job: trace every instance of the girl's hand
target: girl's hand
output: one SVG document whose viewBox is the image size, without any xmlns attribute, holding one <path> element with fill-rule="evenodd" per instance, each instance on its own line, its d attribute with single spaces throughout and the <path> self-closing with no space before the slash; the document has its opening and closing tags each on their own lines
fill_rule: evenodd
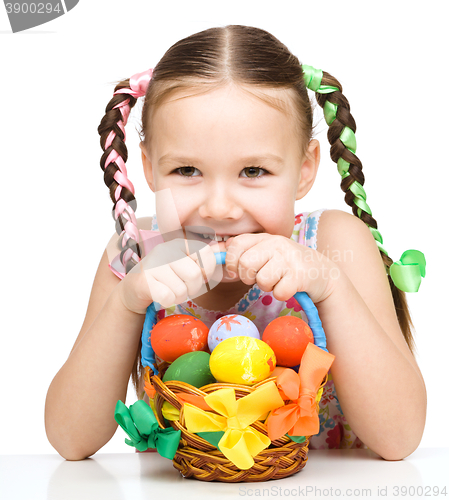
<svg viewBox="0 0 449 500">
<path fill-rule="evenodd" d="M 159 303 L 165 308 L 184 302 L 189 298 L 193 298 L 208 292 L 205 282 L 213 276 L 216 280 L 216 260 L 212 246 L 206 245 L 197 241 L 179 238 L 158 245 L 135 266 L 122 280 L 120 296 L 123 303 L 126 308 L 139 314 L 145 314 L 147 307 L 154 301 Z M 201 263 L 198 257 L 199 252 Z"/>
<path fill-rule="evenodd" d="M 273 291 L 273 295 L 277 300 L 284 301 L 289 300 L 297 291 L 306 291 L 315 303 L 325 300 L 332 292 L 341 272 L 338 266 L 324 255 L 316 251 L 283 236 L 262 233 L 260 234 L 242 234 L 228 239 L 226 243 L 226 267 L 229 273 L 238 276 L 245 284 L 250 285 L 256 283 L 262 291 L 267 292 Z"/>
</svg>

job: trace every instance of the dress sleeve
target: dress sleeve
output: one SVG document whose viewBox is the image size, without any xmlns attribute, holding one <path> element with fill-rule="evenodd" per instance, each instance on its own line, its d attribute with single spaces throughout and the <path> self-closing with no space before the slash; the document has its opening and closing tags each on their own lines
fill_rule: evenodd
<svg viewBox="0 0 449 500">
<path fill-rule="evenodd" d="M 117 255 L 112 261 L 109 265 L 110 270 L 115 274 L 118 278 L 123 279 L 126 274 L 126 272 L 120 260 L 120 255 Z"/>
<path fill-rule="evenodd" d="M 305 221 L 303 228 L 303 235 L 300 234 L 300 240 L 302 235 L 304 241 L 301 243 L 315 250 L 317 249 L 317 240 L 318 224 L 321 214 L 327 209 L 321 209 L 309 213 Z"/>
</svg>

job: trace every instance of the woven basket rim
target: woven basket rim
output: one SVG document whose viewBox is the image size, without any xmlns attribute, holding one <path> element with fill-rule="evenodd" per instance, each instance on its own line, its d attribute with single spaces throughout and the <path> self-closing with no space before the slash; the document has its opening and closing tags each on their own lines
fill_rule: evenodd
<svg viewBox="0 0 449 500">
<path fill-rule="evenodd" d="M 190 442 L 195 443 L 198 447 L 213 450 L 217 450 L 217 448 L 196 434 L 189 431 L 185 428 L 184 419 L 183 403 L 179 401 L 176 394 L 186 393 L 204 397 L 211 393 L 223 388 L 233 388 L 235 391 L 236 400 L 253 392 L 264 384 L 275 381 L 277 377 L 271 377 L 251 386 L 228 383 L 214 383 L 198 388 L 184 382 L 174 381 L 163 382 L 159 375 L 151 374 L 149 378 L 155 390 L 154 403 L 155 415 L 161 428 L 166 428 L 162 408 L 163 403 L 167 401 L 180 412 L 180 416 L 179 420 L 173 420 L 169 421 L 168 425 L 175 429 L 181 431 L 182 438 L 186 443 Z M 272 450 L 277 447 L 283 447 L 287 442 L 294 442 L 286 436 L 282 437 L 272 442 L 268 449 Z M 266 436 L 268 435 L 264 424 L 259 420 L 250 425 L 257 430 Z M 327 374 L 320 387 L 323 387 L 327 381 Z M 220 414 L 212 409 L 209 411 L 218 415 Z M 305 436 L 307 444 L 311 436 Z M 286 405 L 292 401 L 285 401 Z"/>
</svg>

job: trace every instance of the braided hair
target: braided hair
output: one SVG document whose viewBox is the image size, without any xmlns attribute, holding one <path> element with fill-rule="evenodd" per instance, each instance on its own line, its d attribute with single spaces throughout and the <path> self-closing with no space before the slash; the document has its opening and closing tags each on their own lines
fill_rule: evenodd
<svg viewBox="0 0 449 500">
<path fill-rule="evenodd" d="M 304 81 L 307 87 L 315 92 L 317 102 L 323 108 L 325 120 L 329 127 L 327 136 L 331 146 L 330 153 L 331 158 L 337 165 L 338 171 L 342 178 L 340 186 L 345 195 L 345 202 L 352 208 L 352 213 L 367 225 L 376 241 L 381 256 L 386 269 L 399 323 L 405 339 L 410 349 L 414 350 L 414 342 L 411 330 L 413 326 L 407 304 L 405 293 L 396 286 L 391 277 L 389 271 L 393 263 L 383 245 L 383 239 L 378 229 L 377 221 L 373 218 L 371 209 L 366 202 L 367 197 L 363 187 L 365 180 L 362 163 L 356 154 L 356 123 L 350 111 L 349 102 L 342 92 L 342 87 L 339 81 L 330 74 L 306 65 L 302 65 Z"/>
<path fill-rule="evenodd" d="M 128 178 L 126 166 L 128 151 L 125 142 L 126 136 L 125 127 L 131 110 L 137 102 L 137 98 L 145 94 L 152 71 L 152 69 L 118 83 L 114 90 L 114 95 L 106 107 L 105 114 L 98 128 L 100 136 L 100 144 L 104 152 L 100 160 L 100 165 L 104 173 L 104 180 L 109 189 L 111 199 L 114 203 L 112 212 L 116 223 L 116 231 L 121 237 L 121 247 L 120 260 L 127 273 L 141 259 L 142 255 L 139 243 L 139 233 L 135 213 L 137 206 L 134 194 L 134 186 Z"/>
</svg>

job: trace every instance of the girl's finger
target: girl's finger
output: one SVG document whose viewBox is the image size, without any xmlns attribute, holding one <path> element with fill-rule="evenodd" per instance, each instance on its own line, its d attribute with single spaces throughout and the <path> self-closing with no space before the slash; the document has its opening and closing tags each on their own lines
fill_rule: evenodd
<svg viewBox="0 0 449 500">
<path fill-rule="evenodd" d="M 291 279 L 288 279 L 288 275 L 284 275 L 281 279 L 273 288 L 273 295 L 276 300 L 283 301 L 287 301 L 294 296 L 297 291 L 297 287 Z"/>
<path fill-rule="evenodd" d="M 267 264 L 260 269 L 256 277 L 256 281 L 260 289 L 266 292 L 272 291 L 277 300 L 287 300 L 291 298 L 297 290 L 297 285 L 292 275 L 291 271 L 283 260 L 280 253 L 276 252 L 275 258 L 271 259 Z"/>
<path fill-rule="evenodd" d="M 145 277 L 149 288 L 152 301 L 161 304 L 165 308 L 169 307 L 174 304 L 176 299 L 175 295 L 171 289 L 166 285 L 158 281 L 148 272 L 146 272 Z"/>
<path fill-rule="evenodd" d="M 188 294 L 187 287 L 180 277 L 175 273 L 171 267 L 167 264 L 144 271 L 150 290 L 151 295 L 155 301 L 160 303 L 165 307 L 169 307 L 175 304 L 179 304 L 187 300 Z M 161 303 L 154 295 L 154 293 L 165 302 Z"/>
<path fill-rule="evenodd" d="M 184 258 L 172 263 L 170 267 L 175 273 L 184 283 L 187 289 L 188 296 L 190 299 L 208 292 L 202 271 L 197 262 L 188 257 Z"/>
<path fill-rule="evenodd" d="M 215 252 L 219 252 L 218 242 L 213 241 L 207 245 L 203 243 L 198 247 L 197 241 L 195 246 L 192 246 L 189 240 L 189 256 L 201 269 L 204 282 L 211 282 L 218 278 L 218 283 L 221 279 L 223 274 L 221 266 L 217 266 L 217 262 L 215 256 Z"/>
<path fill-rule="evenodd" d="M 243 282 L 247 284 L 252 284 L 256 282 L 257 275 L 261 268 L 273 259 L 276 251 L 274 247 L 265 239 L 244 252 L 239 259 L 238 270 L 239 275 Z M 280 255 L 278 252 L 278 261 Z"/>
<path fill-rule="evenodd" d="M 226 244 L 226 249 L 227 253 L 226 258 L 226 267 L 228 272 L 238 274 L 239 272 L 239 264 L 242 254 L 249 250 L 260 242 L 271 236 L 264 233 L 258 234 L 244 234 L 229 238 Z"/>
<path fill-rule="evenodd" d="M 219 246 L 217 242 L 214 241 L 207 245 L 202 248 L 198 251 L 196 255 L 197 257 L 199 252 L 200 263 L 206 275 L 207 279 L 210 279 L 215 271 L 217 266 L 217 263 L 215 255 L 216 252 L 219 252 Z"/>
</svg>

